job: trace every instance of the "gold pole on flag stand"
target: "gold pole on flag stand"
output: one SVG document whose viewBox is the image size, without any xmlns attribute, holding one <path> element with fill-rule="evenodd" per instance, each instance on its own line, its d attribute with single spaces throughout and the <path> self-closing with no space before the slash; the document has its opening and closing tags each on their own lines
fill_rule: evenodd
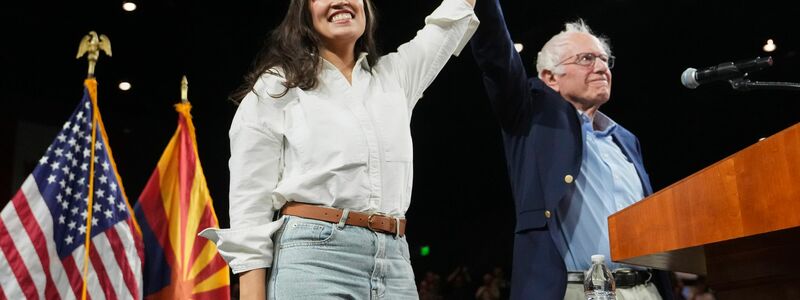
<svg viewBox="0 0 800 300">
<path fill-rule="evenodd" d="M 188 103 L 188 81 L 185 75 L 182 77 L 181 84 L 181 99 L 182 103 Z"/>
<path fill-rule="evenodd" d="M 102 34 L 98 35 L 95 31 L 90 31 L 87 35 L 83 37 L 80 43 L 76 58 L 81 58 L 84 54 L 88 53 L 87 57 L 88 63 L 88 73 L 87 78 L 94 78 L 95 67 L 100 55 L 101 50 L 106 53 L 107 56 L 111 57 L 112 53 L 109 38 Z"/>
<path fill-rule="evenodd" d="M 86 235 L 84 245 L 84 258 L 82 271 L 83 283 L 81 295 L 82 300 L 87 299 L 88 269 L 90 256 L 91 234 L 93 214 L 92 205 L 93 201 L 95 162 L 95 155 L 98 126 L 98 113 L 96 93 L 89 93 L 92 101 L 91 144 L 89 174 L 87 198 L 87 224 Z M 111 50 L 110 41 L 106 35 L 98 35 L 95 31 L 91 31 L 80 41 L 77 58 L 79 58 L 88 53 L 87 57 L 89 64 L 88 69 L 87 82 L 92 82 L 96 88 L 96 82 L 94 78 L 94 70 L 101 51 L 105 52 L 110 58 Z"/>
</svg>

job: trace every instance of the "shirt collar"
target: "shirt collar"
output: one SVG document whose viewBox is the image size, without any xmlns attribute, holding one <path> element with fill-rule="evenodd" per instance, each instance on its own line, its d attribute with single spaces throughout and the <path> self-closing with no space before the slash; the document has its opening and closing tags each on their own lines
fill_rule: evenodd
<svg viewBox="0 0 800 300">
<path fill-rule="evenodd" d="M 368 53 L 366 52 L 361 52 L 356 62 L 356 65 L 360 65 L 363 70 L 368 71 L 370 70 L 369 62 L 367 59 Z"/>
<path fill-rule="evenodd" d="M 613 132 L 617 125 L 618 124 L 606 115 L 598 110 L 594 114 L 594 118 L 589 117 L 584 111 L 577 110 L 579 116 L 581 120 L 582 124 L 591 126 L 593 132 L 598 136 L 605 136 L 609 135 Z"/>
<path fill-rule="evenodd" d="M 356 60 L 356 61 L 355 65 L 360 66 L 363 70 L 368 71 L 370 70 L 369 61 L 365 58 L 369 55 L 368 54 L 367 52 L 361 52 Z M 339 71 L 338 70 L 333 64 L 324 58 L 320 56 L 323 62 L 323 68 L 326 69 L 335 70 Z"/>
</svg>

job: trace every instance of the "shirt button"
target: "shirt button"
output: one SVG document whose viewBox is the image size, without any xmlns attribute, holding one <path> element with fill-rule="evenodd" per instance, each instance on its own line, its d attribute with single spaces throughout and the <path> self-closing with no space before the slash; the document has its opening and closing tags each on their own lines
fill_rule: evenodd
<svg viewBox="0 0 800 300">
<path fill-rule="evenodd" d="M 548 217 L 548 220 L 551 216 L 551 212 L 549 210 L 545 210 L 544 214 L 547 219 Z"/>
<path fill-rule="evenodd" d="M 572 183 L 574 179 L 572 175 L 567 175 L 564 177 L 564 181 L 568 184 Z"/>
</svg>

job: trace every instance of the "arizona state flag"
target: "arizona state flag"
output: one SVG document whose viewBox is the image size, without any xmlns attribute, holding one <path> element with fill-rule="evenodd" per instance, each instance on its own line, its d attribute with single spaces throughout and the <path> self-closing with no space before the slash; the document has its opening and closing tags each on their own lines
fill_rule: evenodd
<svg viewBox="0 0 800 300">
<path fill-rule="evenodd" d="M 156 168 L 143 191 L 135 207 L 135 214 L 142 228 L 146 258 L 144 266 L 144 294 L 147 299 L 206 299 L 221 300 L 230 298 L 229 268 L 217 252 L 214 244 L 206 239 L 196 237 L 201 228 L 218 227 L 218 222 L 198 156 L 195 132 L 190 113 L 191 105 L 187 102 L 176 105 L 176 109 L 179 114 L 178 127 L 162 155 Z"/>
</svg>

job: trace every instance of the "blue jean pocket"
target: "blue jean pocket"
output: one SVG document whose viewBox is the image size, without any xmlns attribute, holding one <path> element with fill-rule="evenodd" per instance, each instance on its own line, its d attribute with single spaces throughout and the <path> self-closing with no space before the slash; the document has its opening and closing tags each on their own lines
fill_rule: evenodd
<svg viewBox="0 0 800 300">
<path fill-rule="evenodd" d="M 334 234 L 334 224 L 322 221 L 315 220 L 296 217 L 290 217 L 284 227 L 280 240 L 280 248 L 284 249 L 301 246 L 317 246 L 327 244 L 332 238 Z"/>
</svg>

